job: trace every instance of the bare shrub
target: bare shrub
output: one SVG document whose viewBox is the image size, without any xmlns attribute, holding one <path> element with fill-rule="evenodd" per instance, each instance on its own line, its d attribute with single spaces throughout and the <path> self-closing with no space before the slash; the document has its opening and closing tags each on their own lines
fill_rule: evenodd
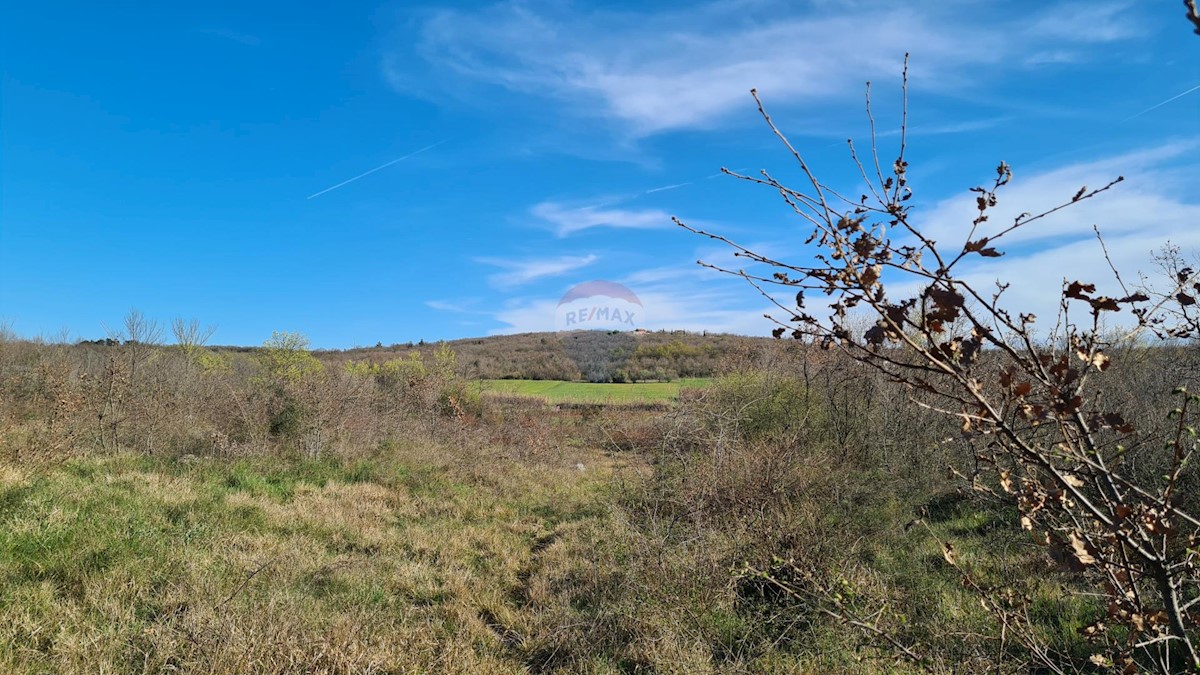
<svg viewBox="0 0 1200 675">
<path fill-rule="evenodd" d="M 0 449 L 10 458 L 27 460 L 101 452 L 135 451 L 148 454 L 233 456 L 278 451 L 313 457 L 329 452 L 344 456 L 369 451 L 388 439 L 420 431 L 423 436 L 460 436 L 483 423 L 479 391 L 459 374 L 455 352 L 445 346 L 424 359 L 419 352 L 380 364 L 340 360 L 337 355 L 314 355 L 302 334 L 276 332 L 261 349 L 208 348 L 205 343 L 212 332 L 195 321 L 176 320 L 171 327 L 177 344 L 161 346 L 158 325 L 135 311 L 106 339 L 70 345 L 6 340 L 0 343 Z"/>
<path fill-rule="evenodd" d="M 821 180 L 773 122 L 752 90 L 764 120 L 795 161 L 809 184 L 802 190 L 786 186 L 764 170 L 758 177 L 725 172 L 775 192 L 811 228 L 812 260 L 786 261 L 759 254 L 721 236 L 678 224 L 695 233 L 725 243 L 764 272 L 713 268 L 744 278 L 784 313 L 774 334 L 838 352 L 910 391 L 913 403 L 956 420 L 973 457 L 954 468 L 976 492 L 1014 505 L 1019 526 L 1033 535 L 1051 557 L 1108 605 L 1084 633 L 1098 645 L 1091 662 L 1170 672 L 1200 667 L 1196 643 L 1200 577 L 1196 572 L 1200 522 L 1187 508 L 1186 487 L 1195 479 L 1190 463 L 1197 444 L 1193 421 L 1200 397 L 1180 387 L 1172 404 L 1139 419 L 1104 395 L 1104 382 L 1118 360 L 1154 337 L 1169 339 L 1190 332 L 1165 307 L 1191 308 L 1195 272 L 1181 269 L 1156 303 L 1146 292 L 1126 289 L 1110 297 L 1089 280 L 1065 280 L 1061 290 L 1059 320 L 1042 332 L 1034 315 L 1005 308 L 1003 283 L 992 289 L 977 288 L 960 274 L 967 262 L 999 258 L 1007 236 L 1117 186 L 1121 178 L 1095 189 L 1082 188 L 1058 205 L 994 226 L 988 219 L 1014 172 L 1002 161 L 989 184 L 974 188 L 978 211 L 962 242 L 935 242 L 925 235 L 912 210 L 904 123 L 895 160 L 883 161 L 873 135 L 869 158 L 861 162 L 851 142 L 851 157 L 865 184 L 861 199 L 849 199 Z M 995 609 L 1030 602 L 1010 587 L 974 585 L 1005 627 L 1021 622 L 1024 612 Z M 1010 630 L 1011 639 L 1024 642 L 1029 659 L 1058 673 L 1068 667 L 1028 630 Z M 1142 424 L 1154 428 L 1153 416 L 1170 417 L 1172 426 L 1165 438 L 1137 433 Z M 1105 331 L 1106 316 L 1132 316 L 1124 333 Z M 972 574 L 948 543 L 944 558 L 970 581 Z M 765 288 L 779 286 L 796 294 L 793 306 L 778 301 Z M 903 655 L 920 660 L 920 653 L 906 648 Z"/>
</svg>

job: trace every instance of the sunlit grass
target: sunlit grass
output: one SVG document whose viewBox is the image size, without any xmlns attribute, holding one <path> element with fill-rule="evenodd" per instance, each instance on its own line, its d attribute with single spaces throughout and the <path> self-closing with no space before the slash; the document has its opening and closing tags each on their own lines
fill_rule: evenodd
<svg viewBox="0 0 1200 675">
<path fill-rule="evenodd" d="M 133 672 L 523 672 L 526 656 L 506 632 L 520 632 L 529 620 L 517 602 L 538 547 L 579 522 L 599 517 L 598 488 L 607 480 L 612 459 L 582 451 L 560 461 L 524 465 L 496 457 L 449 456 L 435 447 L 411 446 L 361 462 L 265 458 L 237 461 L 215 459 L 161 460 L 131 455 L 75 461 L 34 474 L 9 469 L 0 474 L 0 671 L 60 673 Z"/>
<path fill-rule="evenodd" d="M 686 378 L 668 382 L 606 383 L 572 382 L 553 380 L 484 380 L 479 383 L 481 391 L 520 395 L 541 398 L 552 404 L 569 403 L 613 403 L 668 402 L 677 399 L 682 389 L 705 387 L 711 383 L 711 378 Z"/>
<path fill-rule="evenodd" d="M 537 462 L 423 442 L 391 443 L 364 459 L 254 457 L 237 460 L 210 458 L 163 459 L 131 454 L 76 460 L 50 468 L 11 467 L 0 470 L 0 672 L 66 673 L 183 671 L 220 673 L 351 672 L 634 672 L 670 665 L 674 672 L 723 672 L 745 667 L 755 672 L 909 672 L 885 653 L 861 652 L 861 637 L 835 623 L 771 634 L 760 621 L 781 611 L 804 622 L 804 607 L 771 606 L 767 615 L 743 603 L 730 579 L 730 559 L 759 555 L 746 547 L 754 532 L 711 527 L 680 537 L 618 506 L 616 490 L 636 492 L 647 467 L 634 459 L 578 449 Z M 940 540 L 952 541 L 964 560 L 989 583 L 1017 571 L 1036 602 L 1037 619 L 1063 652 L 1079 650 L 1077 631 L 1088 614 L 1013 530 L 998 527 L 998 514 L 952 505 L 906 535 L 889 535 L 867 548 L 874 568 L 910 614 L 900 634 L 915 645 L 945 642 L 930 626 L 986 634 L 990 621 L 941 558 Z M 866 511 L 860 517 L 892 521 L 900 515 Z"/>
</svg>

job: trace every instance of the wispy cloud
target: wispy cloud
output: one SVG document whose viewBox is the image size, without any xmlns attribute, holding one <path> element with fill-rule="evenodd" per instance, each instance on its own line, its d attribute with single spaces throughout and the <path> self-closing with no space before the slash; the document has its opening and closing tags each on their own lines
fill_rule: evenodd
<svg viewBox="0 0 1200 675">
<path fill-rule="evenodd" d="M 591 228 L 603 227 L 644 229 L 672 227 L 671 214 L 658 209 L 631 209 L 615 208 L 602 205 L 570 206 L 561 202 L 545 201 L 534 206 L 530 211 L 533 215 L 552 226 L 559 236 L 564 236 Z"/>
<path fill-rule="evenodd" d="M 1200 202 L 1189 188 L 1200 176 L 1200 169 L 1186 161 L 1200 146 L 1200 139 L 1173 142 L 1129 153 L 1077 163 L 1025 176 L 1017 172 L 1011 185 L 1001 190 L 999 203 L 975 237 L 990 235 L 1007 226 L 1021 211 L 1040 212 L 1070 200 L 1083 185 L 1096 189 L 1122 174 L 1125 180 L 1099 196 L 1076 204 L 1004 237 L 995 245 L 1006 254 L 1000 258 L 968 258 L 959 273 L 982 290 L 990 289 L 997 280 L 1010 284 L 1002 304 L 1014 311 L 1032 312 L 1050 322 L 1056 314 L 1058 291 L 1064 279 L 1096 283 L 1104 293 L 1117 296 L 1120 292 L 1092 228 L 1099 226 L 1112 261 L 1127 282 L 1137 282 L 1139 273 L 1154 272 L 1152 254 L 1169 241 L 1188 253 L 1200 251 Z M 913 213 L 925 235 L 938 242 L 944 253 L 962 244 L 977 213 L 974 194 L 955 196 Z"/>
<path fill-rule="evenodd" d="M 471 308 L 475 301 L 450 301 L 434 299 L 425 301 L 426 306 L 439 311 L 462 314 L 468 314 L 483 313 L 479 310 Z"/>
<path fill-rule="evenodd" d="M 1098 224 L 1107 235 L 1159 232 L 1169 236 L 1195 216 L 1196 205 L 1190 197 L 1187 174 L 1196 172 L 1196 166 L 1187 169 L 1187 161 L 1200 146 L 1200 139 L 1174 141 L 1123 154 L 1075 163 L 1024 176 L 1017 167 L 1013 181 L 1000 192 L 1000 201 L 976 235 L 989 236 L 1008 225 L 1021 212 L 1039 212 L 1067 201 L 1083 186 L 1098 188 L 1119 176 L 1126 177 L 1122 183 L 1099 197 L 1075 204 L 1045 220 L 1013 232 L 1005 237 L 1006 246 L 1051 246 L 1057 241 L 1093 237 L 1092 224 Z M 925 232 L 937 242 L 961 241 L 977 213 L 975 195 L 964 193 L 938 202 L 920 216 Z"/>
<path fill-rule="evenodd" d="M 684 253 L 673 255 L 658 266 L 632 270 L 612 279 L 633 291 L 642 302 L 643 308 L 638 325 L 653 330 L 663 329 L 719 332 L 767 336 L 775 325 L 763 315 L 772 309 L 755 290 L 743 280 L 702 267 L 695 262 L 697 257 L 728 268 L 744 267 L 744 260 L 733 256 L 732 249 L 708 243 L 701 243 L 690 256 Z M 555 311 L 559 296 L 553 293 L 509 298 L 492 312 L 492 318 L 503 326 L 492 332 L 503 333 L 559 330 L 555 323 Z M 773 243 L 756 241 L 750 243 L 752 248 L 783 256 L 785 252 Z"/>
<path fill-rule="evenodd" d="M 562 256 L 550 258 L 519 260 L 498 258 L 476 258 L 477 262 L 501 268 L 507 271 L 489 276 L 488 280 L 494 286 L 502 290 L 511 289 L 540 279 L 558 276 L 587 266 L 599 259 L 594 253 L 584 256 Z"/>
<path fill-rule="evenodd" d="M 530 209 L 530 213 L 548 225 L 561 237 L 589 229 L 603 227 L 622 229 L 648 229 L 669 228 L 673 225 L 672 214 L 660 209 L 650 208 L 620 208 L 620 206 L 650 195 L 681 189 L 714 179 L 725 177 L 724 173 L 718 172 L 681 181 L 622 194 L 570 202 L 549 200 L 537 204 Z M 735 172 L 740 173 L 749 170 L 742 168 Z"/>
<path fill-rule="evenodd" d="M 995 116 L 992 117 L 939 124 L 921 124 L 909 126 L 904 132 L 910 137 L 948 135 L 973 132 L 989 129 L 1011 120 L 1010 116 Z M 900 135 L 900 129 L 889 129 L 876 132 L 876 138 L 882 138 Z"/>
<path fill-rule="evenodd" d="M 417 155 L 432 149 L 446 142 L 447 141 L 439 141 L 439 142 L 426 146 L 420 149 L 390 161 L 344 181 L 310 195 L 305 199 L 312 199 L 342 187 L 374 173 Z"/>
<path fill-rule="evenodd" d="M 917 46 L 922 78 L 913 81 L 914 88 L 961 88 L 979 82 L 989 66 L 1020 67 L 1023 54 L 1044 53 L 1040 61 L 1070 61 L 1091 48 L 1134 36 L 1142 29 L 1126 15 L 1126 2 L 1068 3 L 1005 16 L 988 2 L 924 3 L 897 9 L 892 2 L 875 1 L 850 3 L 810 3 L 803 7 L 773 2 L 705 3 L 682 10 L 633 12 L 596 9 L 562 3 L 506 2 L 479 10 L 439 10 L 424 16 L 416 43 L 417 54 L 450 81 L 484 83 L 529 96 L 549 98 L 582 115 L 600 115 L 616 122 L 636 137 L 670 130 L 711 126 L 745 103 L 748 88 L 757 86 L 775 102 L 811 106 L 860 94 L 862 81 L 883 73 L 899 73 L 903 53 Z M 411 88 L 411 79 L 394 65 L 409 62 L 392 54 L 384 62 L 398 88 Z M 1053 40 L 1053 54 L 1039 48 Z"/>
<path fill-rule="evenodd" d="M 1080 202 L 1007 236 L 996 245 L 1006 253 L 1002 258 L 966 258 L 957 272 L 987 295 L 998 281 L 1008 284 L 1001 305 L 1015 312 L 1032 312 L 1050 324 L 1056 315 L 1059 290 L 1064 279 L 1096 283 L 1103 294 L 1121 294 L 1092 226 L 1101 228 L 1111 261 L 1122 273 L 1125 284 L 1138 283 L 1139 273 L 1155 273 L 1153 254 L 1169 241 L 1190 256 L 1200 253 L 1200 201 L 1189 187 L 1200 179 L 1200 168 L 1189 160 L 1200 146 L 1200 138 L 1174 141 L 1136 151 L 1075 163 L 1025 175 L 1018 171 L 1012 183 L 1001 191 L 999 205 L 989 213 L 990 219 L 973 237 L 985 236 L 1005 227 L 1022 211 L 1040 212 L 1067 201 L 1084 185 L 1097 188 L 1122 174 L 1126 179 L 1114 188 L 1092 199 Z M 646 311 L 664 327 L 695 325 L 687 320 L 686 311 L 701 312 L 708 327 L 762 334 L 773 326 L 760 318 L 764 312 L 787 319 L 745 284 L 719 285 L 737 281 L 692 266 L 666 265 L 632 272 L 620 280 L 644 299 L 653 298 L 662 303 L 662 311 Z M 927 236 L 938 242 L 943 253 L 955 251 L 967 238 L 972 220 L 977 214 L 973 192 L 914 208 L 913 220 Z M 811 251 L 762 241 L 745 243 L 747 247 L 775 259 L 803 264 Z M 731 258 L 728 248 L 708 248 L 697 252 L 699 258 L 733 270 L 748 266 L 745 258 Z M 895 300 L 916 289 L 916 284 L 896 284 L 889 288 Z M 788 306 L 791 294 L 782 294 L 779 301 Z M 705 299 L 698 306 L 683 295 Z M 525 315 L 515 311 L 509 318 L 519 319 Z M 769 276 L 770 270 L 748 270 Z"/>
<path fill-rule="evenodd" d="M 1034 39 L 1061 41 L 1068 43 L 1104 43 L 1137 37 L 1144 31 L 1144 27 L 1130 17 L 1129 10 L 1134 3 L 1129 0 L 1109 2 L 1080 1 L 1055 3 L 1049 6 L 1029 24 L 1025 34 Z"/>
<path fill-rule="evenodd" d="M 727 280 L 713 279 L 710 274 L 710 281 L 725 281 L 701 286 L 691 285 L 686 288 L 679 284 L 659 284 L 635 288 L 644 308 L 643 320 L 639 326 L 652 330 L 663 329 L 720 332 L 754 335 L 768 335 L 773 325 L 763 316 L 764 312 L 755 294 L 746 287 Z M 493 333 L 515 333 L 557 330 L 555 315 L 558 298 L 533 297 L 512 300 L 496 312 L 493 318 L 503 326 Z"/>
</svg>

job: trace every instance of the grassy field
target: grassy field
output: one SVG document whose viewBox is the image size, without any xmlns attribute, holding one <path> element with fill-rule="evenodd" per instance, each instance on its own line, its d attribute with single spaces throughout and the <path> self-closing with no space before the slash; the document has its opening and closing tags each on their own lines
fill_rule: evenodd
<svg viewBox="0 0 1200 675">
<path fill-rule="evenodd" d="M 687 378 L 668 382 L 606 383 L 572 382 L 552 380 L 484 380 L 479 385 L 483 392 L 493 392 L 542 398 L 551 403 L 635 403 L 672 401 L 677 399 L 681 389 L 708 386 L 712 378 Z"/>
<path fill-rule="evenodd" d="M 602 453 L 579 451 L 539 464 L 461 453 L 436 445 L 411 444 L 391 447 L 368 459 L 161 459 L 131 454 L 73 460 L 53 468 L 0 468 L 0 672 L 43 673 L 355 673 L 912 672 L 884 655 L 858 662 L 860 638 L 835 626 L 766 630 L 728 582 L 712 586 L 710 576 L 727 576 L 728 535 L 714 530 L 698 533 L 699 541 L 661 548 L 654 534 L 641 531 L 611 502 L 614 471 L 627 466 Z M 920 605 L 967 631 L 987 630 L 972 595 L 940 564 L 940 544 L 919 532 L 901 548 L 875 551 L 876 565 L 924 599 Z M 990 558 L 983 540 L 987 517 L 957 512 L 931 523 L 938 535 L 953 538 L 962 556 L 982 563 L 992 575 L 1012 569 L 1017 557 Z M 1053 581 L 1039 581 L 1029 590 L 1069 646 L 1083 620 Z M 954 661 L 931 670 L 954 673 Z"/>
<path fill-rule="evenodd" d="M 254 357 L 241 357 L 239 367 L 206 370 L 185 351 L 162 351 L 153 367 L 119 371 L 137 352 L 33 347 L 0 357 L 0 673 L 596 673 L 784 673 L 1031 672 L 1012 641 L 942 555 L 945 540 L 983 588 L 1013 589 L 1036 634 L 1066 662 L 1087 664 L 1091 652 L 1078 630 L 1100 615 L 1006 509 L 966 499 L 940 477 L 942 427 L 893 423 L 890 398 L 861 396 L 883 382 L 864 381 L 862 390 L 813 396 L 802 380 L 742 371 L 714 379 L 623 385 L 543 381 L 472 382 L 428 368 L 322 373 L 297 380 Z M 824 613 L 831 603 L 868 618 L 929 657 L 921 666 L 896 661 L 893 646 Z M 616 403 L 550 411 L 541 400 Z M 700 385 L 714 395 L 671 401 L 683 387 Z M 471 387 L 538 399 L 467 396 Z M 76 377 L 68 357 L 78 366 L 108 364 L 87 378 Z M 97 420 L 114 408 L 126 415 L 97 431 Z M 993 668 L 1011 656 L 1013 668 Z"/>
<path fill-rule="evenodd" d="M 176 672 L 527 672 L 527 662 L 539 648 L 539 575 L 557 559 L 557 539 L 602 516 L 595 489 L 609 477 L 612 461 L 600 454 L 579 453 L 561 461 L 561 467 L 520 464 L 493 457 L 447 459 L 444 450 L 413 445 L 360 461 L 263 458 L 166 460 L 133 455 L 77 460 L 41 471 L 0 467 L 0 672 L 57 673 Z M 597 673 L 614 670 L 597 662 Z"/>
</svg>

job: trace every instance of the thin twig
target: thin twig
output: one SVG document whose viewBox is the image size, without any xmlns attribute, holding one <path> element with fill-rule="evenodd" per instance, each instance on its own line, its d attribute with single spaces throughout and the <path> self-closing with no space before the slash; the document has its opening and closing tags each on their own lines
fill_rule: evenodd
<svg viewBox="0 0 1200 675">
<path fill-rule="evenodd" d="M 281 557 L 281 555 L 277 555 L 268 559 L 248 574 L 229 596 L 215 606 L 217 609 L 221 608 L 231 601 L 237 595 L 244 589 L 253 578 Z"/>
<path fill-rule="evenodd" d="M 1130 294 L 1125 285 L 1118 270 L 1112 260 L 1105 242 L 1097 225 L 1093 224 L 1093 229 L 1095 233 L 1103 252 L 1104 257 L 1109 267 L 1113 273 L 1125 296 L 1129 296 Z"/>
</svg>

